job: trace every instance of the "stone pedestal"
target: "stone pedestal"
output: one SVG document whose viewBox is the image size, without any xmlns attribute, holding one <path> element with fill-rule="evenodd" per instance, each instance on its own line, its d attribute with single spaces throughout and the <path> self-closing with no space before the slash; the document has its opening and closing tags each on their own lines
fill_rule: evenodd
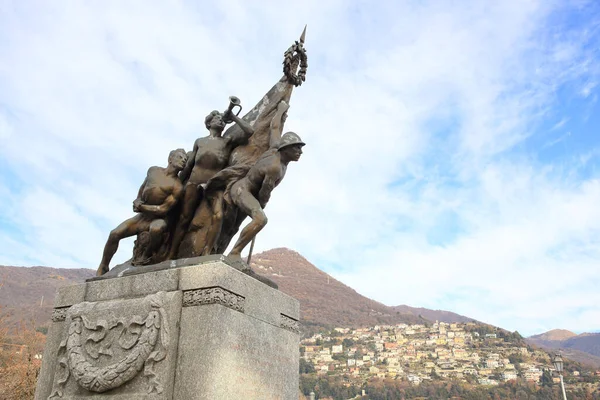
<svg viewBox="0 0 600 400">
<path fill-rule="evenodd" d="M 36 392 L 36 399 L 195 399 L 225 400 L 240 399 L 298 399 L 299 327 L 299 305 L 296 300 L 231 267 L 226 258 L 195 259 L 193 265 L 185 266 L 175 262 L 157 267 L 131 267 L 120 272 L 118 277 L 97 280 L 63 288 L 58 291 Z"/>
</svg>

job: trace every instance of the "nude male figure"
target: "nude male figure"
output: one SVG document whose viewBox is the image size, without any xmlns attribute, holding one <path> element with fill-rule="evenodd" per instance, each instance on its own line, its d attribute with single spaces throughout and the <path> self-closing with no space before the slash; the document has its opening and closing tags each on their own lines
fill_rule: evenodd
<svg viewBox="0 0 600 400">
<path fill-rule="evenodd" d="M 167 215 L 180 199 L 182 194 L 183 186 L 178 176 L 179 172 L 186 166 L 187 156 L 185 150 L 178 149 L 170 152 L 168 160 L 168 166 L 165 168 L 154 166 L 149 169 L 146 177 L 139 190 L 137 198 L 133 201 L 133 210 L 137 215 L 121 223 L 118 227 L 111 231 L 104 249 L 102 260 L 97 271 L 98 276 L 102 275 L 109 271 L 109 263 L 116 252 L 121 239 L 133 236 L 145 231 L 149 231 L 150 237 L 149 244 L 144 253 L 144 257 L 149 257 L 160 244 L 162 236 L 167 226 Z"/>
<path fill-rule="evenodd" d="M 298 161 L 302 153 L 302 148 L 305 144 L 295 132 L 287 132 L 281 137 L 281 118 L 285 118 L 285 113 L 289 106 L 284 100 L 278 104 L 277 114 L 280 119 L 273 118 L 271 125 L 270 147 L 249 171 L 246 176 L 234 184 L 231 189 L 231 198 L 233 203 L 245 213 L 250 216 L 252 220 L 242 231 L 236 243 L 228 256 L 241 261 L 241 252 L 245 247 L 267 223 L 267 218 L 263 210 L 270 198 L 271 192 L 284 178 L 289 162 Z"/>
<path fill-rule="evenodd" d="M 205 125 L 209 131 L 209 136 L 197 139 L 194 144 L 192 154 L 180 176 L 181 181 L 185 183 L 183 199 L 183 206 L 179 221 L 176 228 L 168 259 L 175 259 L 182 241 L 198 206 L 207 183 L 214 175 L 227 166 L 231 152 L 236 147 L 247 142 L 248 138 L 254 133 L 254 129 L 246 122 L 230 111 L 224 113 L 214 110 L 205 119 Z M 211 192 L 210 201 L 213 218 L 219 220 L 222 216 L 222 207 L 223 191 Z M 221 136 L 227 122 L 234 122 L 240 126 L 242 135 L 230 135 L 226 137 Z M 213 231 L 210 236 L 218 235 L 218 231 Z M 210 249 L 205 249 L 203 253 L 210 254 Z M 214 242 L 214 238 L 209 238 L 208 242 Z"/>
</svg>

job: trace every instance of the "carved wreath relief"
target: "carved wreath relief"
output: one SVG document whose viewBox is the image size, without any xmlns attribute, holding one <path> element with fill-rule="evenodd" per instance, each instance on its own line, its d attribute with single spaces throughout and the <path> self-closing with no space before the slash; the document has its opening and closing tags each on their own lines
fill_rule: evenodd
<svg viewBox="0 0 600 400">
<path fill-rule="evenodd" d="M 165 302 L 165 292 L 159 292 L 139 300 L 148 311 L 141 315 L 135 313 L 126 317 L 119 313 L 96 310 L 94 303 L 84 302 L 70 307 L 67 312 L 68 333 L 66 338 L 60 344 L 58 357 L 60 370 L 50 399 L 62 397 L 68 380 L 72 377 L 79 386 L 89 391 L 101 393 L 118 387 L 133 379 L 144 369 L 143 375 L 148 378 L 148 393 L 161 393 L 163 388 L 154 371 L 154 365 L 166 357 L 169 337 L 167 320 L 163 306 Z"/>
</svg>

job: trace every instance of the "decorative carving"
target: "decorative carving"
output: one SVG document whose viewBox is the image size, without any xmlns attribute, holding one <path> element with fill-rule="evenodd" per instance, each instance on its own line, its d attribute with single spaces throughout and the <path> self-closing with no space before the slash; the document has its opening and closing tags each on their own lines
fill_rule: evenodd
<svg viewBox="0 0 600 400">
<path fill-rule="evenodd" d="M 215 304 L 220 304 L 224 306 L 240 312 L 244 312 L 245 297 L 239 295 L 220 287 L 210 287 L 212 288 L 207 288 L 185 291 L 183 294 L 183 307 L 202 305 Z"/>
<path fill-rule="evenodd" d="M 68 311 L 70 307 L 64 307 L 62 308 L 55 308 L 52 313 L 51 320 L 54 322 L 61 322 L 65 320 L 66 319 L 67 311 Z"/>
<path fill-rule="evenodd" d="M 300 326 L 299 321 L 288 316 L 284 314 L 280 314 L 280 327 L 291 331 L 298 334 L 300 333 Z"/>
<path fill-rule="evenodd" d="M 283 71 L 289 82 L 295 86 L 300 86 L 306 79 L 306 74 L 308 66 L 306 51 L 303 46 L 305 40 L 306 26 L 298 42 L 297 40 L 284 54 Z M 300 69 L 296 75 L 296 71 L 300 66 Z"/>
<path fill-rule="evenodd" d="M 163 387 L 158 380 L 154 371 L 154 364 L 166 358 L 169 337 L 168 326 L 163 306 L 164 302 L 165 292 L 159 292 L 143 299 L 144 305 L 150 309 L 146 316 L 136 315 L 129 318 L 119 318 L 109 316 L 105 319 L 98 318 L 94 320 L 89 315 L 94 308 L 94 303 L 85 302 L 72 306 L 67 313 L 69 324 L 67 338 L 61 342 L 59 349 L 59 378 L 50 399 L 63 397 L 66 382 L 72 376 L 79 386 L 89 391 L 101 393 L 118 387 L 134 378 L 144 368 L 144 376 L 148 377 L 148 393 L 163 393 Z M 97 366 L 100 356 L 113 357 L 113 350 L 126 354 L 120 359 L 105 366 Z"/>
</svg>

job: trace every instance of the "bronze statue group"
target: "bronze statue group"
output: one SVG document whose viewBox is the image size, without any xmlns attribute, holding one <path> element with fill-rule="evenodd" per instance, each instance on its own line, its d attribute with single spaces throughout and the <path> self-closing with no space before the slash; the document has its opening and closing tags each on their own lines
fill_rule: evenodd
<svg viewBox="0 0 600 400">
<path fill-rule="evenodd" d="M 251 271 L 241 258 L 242 251 L 268 223 L 264 210 L 273 190 L 283 179 L 289 162 L 299 160 L 305 142 L 294 132 L 282 133 L 293 89 L 306 81 L 307 57 L 303 47 L 306 27 L 299 40 L 285 52 L 283 66 L 284 75 L 243 118 L 238 116 L 241 110 L 240 99 L 231 95 L 229 107 L 223 112 L 213 111 L 206 116 L 204 123 L 210 135 L 196 139 L 190 152 L 178 148 L 169 153 L 167 168 L 155 166 L 150 168 L 133 204 L 135 216 L 125 221 L 110 232 L 97 273 L 98 277 L 108 272 L 110 261 L 116 252 L 121 239 L 137 235 L 130 265 L 147 265 L 169 260 L 224 253 L 246 217 L 252 220 L 244 228 L 228 256 L 230 260 L 242 266 L 238 269 Z M 239 107 L 237 114 L 232 111 Z"/>
<path fill-rule="evenodd" d="M 133 211 L 138 214 L 124 222 L 110 232 L 97 273 L 101 275 L 108 272 L 110 262 L 118 247 L 119 240 L 136 235 L 132 265 L 146 265 L 166 260 L 222 253 L 239 227 L 236 223 L 249 215 L 251 221 L 243 230 L 228 257 L 241 260 L 241 252 L 267 223 L 267 218 L 263 210 L 269 199 L 272 191 L 281 181 L 285 175 L 288 163 L 300 159 L 304 144 L 298 135 L 292 132 L 281 134 L 288 107 L 287 101 L 281 99 L 270 124 L 269 146 L 248 169 L 242 177 L 232 151 L 241 146 L 246 145 L 254 133 L 254 127 L 234 114 L 230 108 L 224 112 L 213 111 L 204 120 L 210 135 L 196 140 L 192 151 L 187 153 L 182 149 L 170 151 L 167 168 L 154 166 L 150 168 L 133 204 Z M 226 135 L 222 134 L 226 126 L 231 121 L 241 128 Z"/>
</svg>

